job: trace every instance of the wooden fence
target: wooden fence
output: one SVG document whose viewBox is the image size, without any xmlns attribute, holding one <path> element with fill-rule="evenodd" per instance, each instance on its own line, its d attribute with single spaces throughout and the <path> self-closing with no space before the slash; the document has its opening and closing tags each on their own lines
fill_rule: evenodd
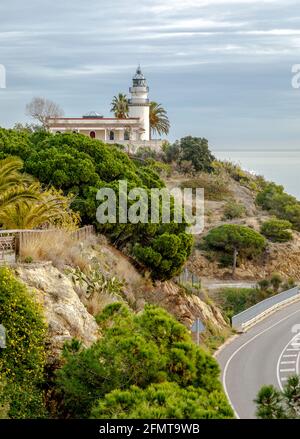
<svg viewBox="0 0 300 439">
<path fill-rule="evenodd" d="M 47 236 L 52 236 L 59 232 L 57 229 L 23 230 L 0 230 L 0 262 L 14 262 L 21 253 L 23 248 L 31 241 L 34 239 L 43 239 Z M 94 226 L 86 226 L 81 228 L 74 231 L 70 232 L 70 234 L 75 240 L 82 241 L 86 239 L 94 234 Z M 14 258 L 11 256 L 14 255 Z"/>
</svg>

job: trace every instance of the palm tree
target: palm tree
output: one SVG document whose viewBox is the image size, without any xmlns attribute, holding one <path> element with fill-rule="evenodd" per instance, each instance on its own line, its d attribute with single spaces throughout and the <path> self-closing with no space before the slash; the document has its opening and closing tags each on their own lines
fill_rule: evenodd
<svg viewBox="0 0 300 439">
<path fill-rule="evenodd" d="M 119 93 L 118 95 L 113 98 L 111 105 L 111 112 L 113 112 L 116 118 L 120 119 L 124 119 L 128 117 L 129 109 L 127 96 L 125 94 Z"/>
<path fill-rule="evenodd" d="M 162 105 L 157 103 L 157 102 L 152 101 L 151 103 L 150 101 L 150 129 L 152 134 L 156 133 L 159 135 L 165 134 L 167 135 L 169 133 L 170 125 L 166 110 L 162 107 Z"/>
<path fill-rule="evenodd" d="M 73 196 L 64 196 L 61 192 L 52 188 L 44 192 L 40 192 L 38 199 L 27 200 L 23 199 L 0 210 L 0 223 L 7 229 L 35 229 L 41 226 L 49 227 L 49 225 L 62 227 L 70 229 L 75 228 L 79 221 L 79 216 L 70 209 L 70 205 L 73 200 Z"/>
<path fill-rule="evenodd" d="M 26 174 L 21 174 L 20 171 L 23 167 L 23 163 L 21 159 L 16 157 L 9 157 L 0 161 L 0 212 L 4 209 L 15 204 L 17 202 L 21 200 L 36 200 L 39 196 L 37 186 L 32 177 Z"/>
</svg>

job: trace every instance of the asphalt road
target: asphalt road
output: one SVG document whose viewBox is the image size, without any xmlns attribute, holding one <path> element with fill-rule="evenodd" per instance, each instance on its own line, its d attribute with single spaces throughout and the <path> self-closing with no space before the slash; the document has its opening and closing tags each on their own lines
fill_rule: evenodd
<svg viewBox="0 0 300 439">
<path fill-rule="evenodd" d="M 262 385 L 272 384 L 281 389 L 289 376 L 300 372 L 300 301 L 278 311 L 253 327 L 248 332 L 238 336 L 234 339 L 217 354 L 217 360 L 220 364 L 224 389 L 238 418 L 245 419 L 255 419 L 255 405 L 253 401 Z"/>
</svg>

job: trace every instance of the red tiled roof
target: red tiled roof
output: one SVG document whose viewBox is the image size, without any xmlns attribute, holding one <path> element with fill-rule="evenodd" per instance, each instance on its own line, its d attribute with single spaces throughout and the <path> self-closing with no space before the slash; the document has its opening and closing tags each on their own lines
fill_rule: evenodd
<svg viewBox="0 0 300 439">
<path fill-rule="evenodd" d="M 118 118 L 107 118 L 89 117 L 72 117 L 68 118 L 64 117 L 60 117 L 52 118 L 52 117 L 48 119 L 51 120 L 95 120 L 118 120 L 122 121 L 131 120 L 139 120 L 139 118 L 126 118 L 122 119 Z"/>
</svg>

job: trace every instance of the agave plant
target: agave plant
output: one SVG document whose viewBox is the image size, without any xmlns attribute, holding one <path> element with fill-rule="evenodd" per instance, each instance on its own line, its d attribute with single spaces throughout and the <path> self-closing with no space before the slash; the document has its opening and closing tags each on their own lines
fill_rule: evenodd
<svg viewBox="0 0 300 439">
<path fill-rule="evenodd" d="M 99 265 L 94 267 L 89 266 L 84 274 L 78 267 L 72 272 L 72 281 L 74 285 L 79 284 L 80 286 L 85 288 L 87 299 L 96 294 L 107 294 L 118 298 L 122 301 L 122 296 L 123 282 L 116 278 L 104 275 L 101 271 L 101 267 Z"/>
</svg>

